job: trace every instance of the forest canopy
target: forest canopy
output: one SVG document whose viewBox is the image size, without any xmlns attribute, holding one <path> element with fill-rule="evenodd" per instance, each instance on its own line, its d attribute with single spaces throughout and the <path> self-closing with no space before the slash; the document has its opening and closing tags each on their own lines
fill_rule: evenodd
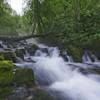
<svg viewBox="0 0 100 100">
<path fill-rule="evenodd" d="M 23 37 L 26 33 L 28 35 L 32 33 L 33 34 L 43 34 L 47 35 L 47 33 L 50 33 L 51 35 L 58 34 L 62 35 L 64 37 L 60 37 L 58 41 L 62 41 L 66 42 L 66 40 L 71 40 L 80 36 L 80 37 L 88 34 L 88 36 L 97 35 L 99 36 L 100 32 L 100 1 L 98 0 L 27 0 L 29 1 L 24 0 L 25 4 L 26 2 L 27 4 L 26 8 L 23 9 L 24 13 L 23 15 L 17 15 L 17 14 L 10 6 L 7 2 L 4 2 L 4 0 L 1 0 L 0 3 L 0 35 L 15 35 L 13 36 L 23 35 Z"/>
</svg>

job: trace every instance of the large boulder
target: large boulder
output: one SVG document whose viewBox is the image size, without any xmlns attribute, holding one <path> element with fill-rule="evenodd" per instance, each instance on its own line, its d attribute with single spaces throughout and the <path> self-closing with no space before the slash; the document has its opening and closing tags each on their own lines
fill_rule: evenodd
<svg viewBox="0 0 100 100">
<path fill-rule="evenodd" d="M 42 89 L 35 87 L 36 88 L 30 87 L 32 88 L 23 87 L 20 87 L 16 88 L 14 92 L 6 98 L 8 99 L 6 100 L 48 100 L 46 99 L 51 100 L 58 100 L 56 99 L 52 96 L 46 91 Z"/>
<path fill-rule="evenodd" d="M 42 89 L 37 89 L 34 95 L 34 100 L 48 100 L 46 99 L 51 100 L 56 100 L 53 96 L 49 94 L 49 92 Z"/>
<path fill-rule="evenodd" d="M 0 61 L 0 86 L 4 87 L 2 86 L 8 86 L 12 84 L 14 79 L 14 75 L 13 70 L 14 64 L 13 66 L 12 62 L 8 61 Z"/>
<path fill-rule="evenodd" d="M 74 61 L 78 62 L 82 62 L 82 58 L 84 51 L 82 48 L 77 47 L 73 46 L 69 46 L 68 49 L 69 52 L 72 57 L 73 57 Z"/>
<path fill-rule="evenodd" d="M 34 55 L 37 49 L 38 51 L 39 47 L 36 45 L 34 44 L 28 47 L 26 47 L 26 50 L 32 55 Z"/>
<path fill-rule="evenodd" d="M 13 90 L 12 86 L 14 81 L 14 75 L 13 71 L 14 65 L 13 66 L 12 62 L 8 61 L 0 61 L 0 99 L 3 100 L 1 99 L 5 100 L 3 99 L 10 94 L 10 92 L 11 94 Z"/>
<path fill-rule="evenodd" d="M 14 91 L 13 92 L 13 93 L 8 96 L 7 99 L 8 100 L 26 100 L 27 97 L 31 95 L 30 92 L 30 90 L 28 88 L 24 87 L 18 87 L 14 89 L 16 90 Z M 33 100 L 33 99 L 32 98 L 32 100 Z"/>
<path fill-rule="evenodd" d="M 16 56 L 22 58 L 20 59 L 24 59 L 25 49 L 16 49 L 15 52 Z"/>
<path fill-rule="evenodd" d="M 22 85 L 26 85 L 30 86 L 34 84 L 35 84 L 34 75 L 33 70 L 29 68 L 17 68 L 15 72 L 15 81 L 16 85 L 19 85 L 17 86 Z"/>
</svg>

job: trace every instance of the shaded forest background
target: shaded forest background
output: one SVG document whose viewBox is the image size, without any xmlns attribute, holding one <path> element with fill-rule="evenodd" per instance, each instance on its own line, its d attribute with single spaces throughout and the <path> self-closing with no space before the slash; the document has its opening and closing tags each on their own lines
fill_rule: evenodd
<svg viewBox="0 0 100 100">
<path fill-rule="evenodd" d="M 87 43 L 87 44 L 92 46 L 92 42 L 93 44 L 95 39 L 96 41 L 95 40 L 96 43 L 95 44 L 99 42 L 100 30 L 100 1 L 98 0 L 29 0 L 26 2 L 26 0 L 24 2 L 27 3 L 27 7 L 22 10 L 24 10 L 24 14 L 22 15 L 17 15 L 17 14 L 10 6 L 5 0 L 0 0 L 0 35 L 7 36 L 18 36 L 20 35 L 25 36 L 23 35 L 37 34 L 41 35 L 44 34 L 48 36 L 48 34 L 51 34 L 52 37 L 48 37 L 47 39 L 56 43 L 71 43 L 83 45 Z M 60 37 L 55 38 L 55 34 L 60 35 Z"/>
</svg>

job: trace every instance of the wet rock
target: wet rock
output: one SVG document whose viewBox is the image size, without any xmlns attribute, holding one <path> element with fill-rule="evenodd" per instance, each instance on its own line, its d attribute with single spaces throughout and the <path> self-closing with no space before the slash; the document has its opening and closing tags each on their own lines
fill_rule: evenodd
<svg viewBox="0 0 100 100">
<path fill-rule="evenodd" d="M 11 87 L 6 86 L 4 87 L 0 87 L 0 100 L 7 100 L 5 98 L 10 95 L 13 91 L 13 88 Z"/>
<path fill-rule="evenodd" d="M 16 88 L 14 92 L 6 98 L 8 99 L 6 100 L 33 100 L 34 96 L 33 97 L 34 93 L 33 91 L 30 91 L 30 89 L 26 87 L 19 87 L 17 88 Z M 30 93 L 31 92 L 33 93 Z"/>
<path fill-rule="evenodd" d="M 35 93 L 34 96 L 34 100 L 48 100 L 46 99 L 51 100 L 55 100 L 55 98 L 46 91 L 42 89 L 38 89 Z"/>
<path fill-rule="evenodd" d="M 15 53 L 17 57 L 19 57 L 23 59 L 24 59 L 25 49 L 16 49 Z"/>
<path fill-rule="evenodd" d="M 12 51 L 2 51 L 4 52 L 0 52 L 0 56 L 3 56 L 5 60 L 10 60 L 14 62 L 16 62 L 17 58 L 16 60 L 16 54 Z"/>
<path fill-rule="evenodd" d="M 10 94 L 11 92 L 12 94 L 13 88 L 10 86 L 13 84 L 14 80 L 14 75 L 13 71 L 14 65 L 13 66 L 12 62 L 8 61 L 0 61 L 0 100 L 2 98 L 4 98 Z M 3 100 L 4 100 L 5 99 L 3 99 Z"/>
<path fill-rule="evenodd" d="M 31 54 L 29 55 L 34 55 L 37 49 L 38 51 L 39 47 L 34 44 L 32 46 L 26 47 L 26 50 Z"/>
<path fill-rule="evenodd" d="M 15 72 L 15 81 L 16 85 L 26 85 L 30 86 L 34 84 L 35 84 L 34 74 L 32 69 L 26 68 L 17 68 Z"/>
<path fill-rule="evenodd" d="M 8 61 L 0 61 L 0 86 L 4 87 L 2 86 L 8 86 L 12 84 L 14 79 L 13 69 L 14 65 L 13 66 L 12 62 Z"/>
<path fill-rule="evenodd" d="M 32 88 L 23 87 L 19 87 L 17 88 L 16 88 L 14 92 L 12 94 L 8 96 L 6 100 L 48 100 L 46 99 L 51 100 L 57 100 L 46 91 L 42 89 L 34 88 L 36 89 Z"/>
<path fill-rule="evenodd" d="M 70 56 L 71 54 L 75 62 L 82 62 L 82 56 L 84 52 L 85 51 L 81 48 L 70 46 L 69 45 L 68 50 L 70 54 Z"/>
</svg>

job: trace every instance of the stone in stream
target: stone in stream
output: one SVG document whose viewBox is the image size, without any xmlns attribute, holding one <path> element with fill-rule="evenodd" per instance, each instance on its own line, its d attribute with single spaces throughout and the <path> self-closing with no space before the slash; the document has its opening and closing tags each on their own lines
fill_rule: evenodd
<svg viewBox="0 0 100 100">
<path fill-rule="evenodd" d="M 23 49 L 16 49 L 15 52 L 16 56 L 22 58 L 20 59 L 24 59 L 25 49 L 21 48 Z"/>
<path fill-rule="evenodd" d="M 38 50 L 40 48 L 34 44 L 25 48 L 28 52 L 28 54 L 29 52 L 31 56 L 35 54 L 36 50 Z"/>
<path fill-rule="evenodd" d="M 14 92 L 5 99 L 8 100 L 48 100 L 46 99 L 51 100 L 58 100 L 54 98 L 56 97 L 51 96 L 48 92 L 40 88 L 36 87 L 34 87 L 28 88 L 24 86 L 25 87 L 20 87 L 16 88 Z"/>
<path fill-rule="evenodd" d="M 28 90 L 33 87 L 35 87 L 35 82 L 33 70 L 28 68 L 21 68 L 14 65 L 11 61 L 5 60 L 0 60 L 0 100 L 25 100 L 23 99 L 14 99 L 12 98 L 17 96 L 16 95 L 22 98 L 23 97 L 30 96 L 30 94 L 28 94 L 29 92 Z M 11 99 L 8 99 L 9 97 Z M 6 97 L 7 99 L 5 99 Z"/>
<path fill-rule="evenodd" d="M 5 60 L 10 60 L 14 62 L 16 62 L 17 58 L 16 60 L 16 54 L 12 51 L 2 51 L 4 52 L 0 52 L 0 56 L 3 56 Z"/>
<path fill-rule="evenodd" d="M 19 85 L 17 86 L 22 85 L 26 85 L 30 86 L 35 84 L 34 74 L 32 69 L 28 68 L 17 68 L 15 72 L 15 81 L 16 85 Z"/>
</svg>

